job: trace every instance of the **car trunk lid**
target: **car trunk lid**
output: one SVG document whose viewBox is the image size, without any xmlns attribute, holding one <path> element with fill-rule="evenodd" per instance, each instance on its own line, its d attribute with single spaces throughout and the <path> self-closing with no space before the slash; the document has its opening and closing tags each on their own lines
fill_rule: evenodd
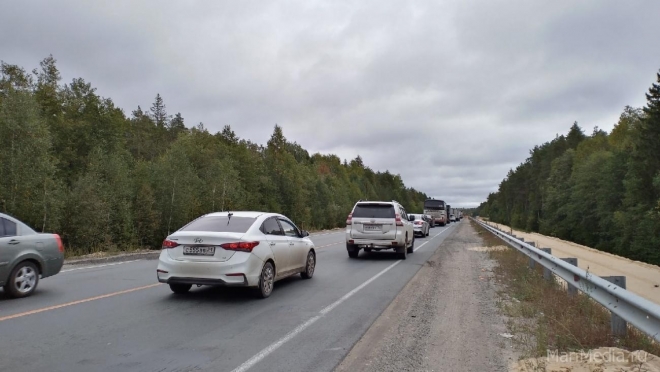
<svg viewBox="0 0 660 372">
<path fill-rule="evenodd" d="M 237 251 L 222 249 L 221 244 L 240 242 L 245 233 L 231 233 L 227 232 L 217 233 L 212 232 L 180 231 L 169 236 L 167 240 L 177 244 L 175 247 L 166 249 L 172 259 L 181 261 L 202 262 L 223 262 L 229 260 Z"/>
</svg>

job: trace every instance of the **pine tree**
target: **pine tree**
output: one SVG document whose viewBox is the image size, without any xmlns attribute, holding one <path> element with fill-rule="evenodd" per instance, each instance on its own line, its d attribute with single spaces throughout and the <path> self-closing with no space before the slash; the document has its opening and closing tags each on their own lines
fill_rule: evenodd
<svg viewBox="0 0 660 372">
<path fill-rule="evenodd" d="M 158 128 L 166 128 L 168 125 L 170 117 L 167 114 L 166 107 L 162 98 L 159 93 L 157 94 L 155 100 L 150 109 L 151 113 L 151 117 L 154 122 Z"/>
</svg>

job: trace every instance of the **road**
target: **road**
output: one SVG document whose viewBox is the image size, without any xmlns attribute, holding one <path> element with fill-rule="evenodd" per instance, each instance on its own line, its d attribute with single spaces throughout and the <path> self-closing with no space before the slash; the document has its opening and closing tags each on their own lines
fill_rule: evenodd
<svg viewBox="0 0 660 372">
<path fill-rule="evenodd" d="M 452 225 L 431 229 L 431 237 L 416 240 L 415 251 L 403 262 L 390 253 L 361 254 L 359 260 L 347 258 L 343 230 L 311 237 L 317 247 L 318 264 L 313 280 L 303 280 L 298 276 L 277 282 L 270 298 L 258 301 L 251 293 L 239 288 L 196 287 L 186 296 L 173 295 L 167 286 L 156 283 L 156 260 L 143 260 L 88 267 L 65 267 L 59 275 L 41 281 L 33 297 L 10 301 L 0 291 L 0 371 L 245 371 L 331 371 L 339 364 L 353 346 L 456 227 Z"/>
</svg>

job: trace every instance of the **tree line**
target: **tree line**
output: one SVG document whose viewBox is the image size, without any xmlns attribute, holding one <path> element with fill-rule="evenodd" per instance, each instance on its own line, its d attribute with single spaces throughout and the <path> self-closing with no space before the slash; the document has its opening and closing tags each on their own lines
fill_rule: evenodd
<svg viewBox="0 0 660 372">
<path fill-rule="evenodd" d="M 287 141 L 280 126 L 275 125 L 272 135 L 265 146 L 238 137 L 228 124 L 218 133 L 210 133 L 202 123 L 188 128 L 181 113 L 170 115 L 160 94 L 146 111 L 139 106 L 128 115 L 109 98 L 101 97 L 93 86 L 80 77 L 63 84 L 54 58 L 50 56 L 41 61 L 39 68 L 29 72 L 19 66 L 2 62 L 0 72 L 0 210 L 25 222 L 38 231 L 56 232 L 62 235 L 68 247 L 80 252 L 141 247 L 158 248 L 166 235 L 193 219 L 208 212 L 234 210 L 256 210 L 284 213 L 306 230 L 344 226 L 347 215 L 358 199 L 399 200 L 409 211 L 421 211 L 426 194 L 405 186 L 399 175 L 374 171 L 365 165 L 359 156 L 349 162 L 331 154 L 311 154 L 295 142 Z"/>
<path fill-rule="evenodd" d="M 660 265 L 660 73 L 652 84 L 646 95 L 646 105 L 640 108 L 626 107 L 612 131 L 608 133 L 597 128 L 588 136 L 575 122 L 566 135 L 562 135 L 531 150 L 528 158 L 514 170 L 510 170 L 507 176 L 499 185 L 498 191 L 490 194 L 475 213 L 515 228 L 537 232 L 582 244 L 636 260 Z"/>
</svg>

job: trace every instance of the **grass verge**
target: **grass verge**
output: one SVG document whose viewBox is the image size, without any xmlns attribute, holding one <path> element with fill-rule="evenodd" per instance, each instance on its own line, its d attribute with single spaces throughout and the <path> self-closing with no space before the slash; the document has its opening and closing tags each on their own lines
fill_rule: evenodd
<svg viewBox="0 0 660 372">
<path fill-rule="evenodd" d="M 534 269 L 528 268 L 528 257 L 512 248 L 489 251 L 489 256 L 498 263 L 494 270 L 495 278 L 501 285 L 499 307 L 509 319 L 508 326 L 511 333 L 515 336 L 513 340 L 520 348 L 524 357 L 546 357 L 548 350 L 564 352 L 587 350 L 603 347 L 617 347 L 631 351 L 642 350 L 655 355 L 660 355 L 660 345 L 644 334 L 633 327 L 629 327 L 626 337 L 620 338 L 612 335 L 610 327 L 610 312 L 582 292 L 575 296 L 569 296 L 559 280 L 549 281 L 544 280 L 540 264 Z M 483 240 L 485 247 L 503 246 L 504 242 L 474 222 L 469 221 Z"/>
</svg>

